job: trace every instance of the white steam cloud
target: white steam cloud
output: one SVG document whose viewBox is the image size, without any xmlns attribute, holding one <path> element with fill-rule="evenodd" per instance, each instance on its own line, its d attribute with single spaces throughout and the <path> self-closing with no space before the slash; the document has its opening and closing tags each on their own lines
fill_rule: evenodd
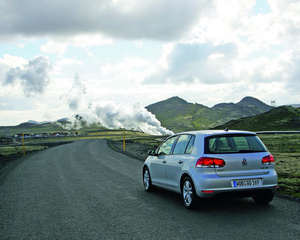
<svg viewBox="0 0 300 240">
<path fill-rule="evenodd" d="M 104 127 L 116 129 L 122 128 L 129 129 L 139 129 L 146 133 L 155 135 L 159 134 L 166 135 L 170 135 L 174 133 L 161 126 L 161 123 L 156 119 L 155 115 L 151 113 L 144 108 L 140 102 L 136 102 L 130 106 L 127 106 L 123 104 L 117 104 L 113 102 L 98 102 L 91 105 L 91 112 L 95 113 L 97 118 Z"/>
<path fill-rule="evenodd" d="M 84 84 L 80 79 L 80 76 L 77 72 L 75 75 L 73 86 L 67 95 L 67 101 L 70 109 L 73 110 L 78 110 L 80 103 L 82 103 L 84 100 L 84 96 L 86 93 L 86 88 Z"/>
<path fill-rule="evenodd" d="M 118 129 L 122 128 L 129 129 L 140 130 L 148 134 L 159 135 L 171 135 L 173 132 L 161 126 L 161 123 L 156 119 L 155 115 L 145 109 L 139 101 L 129 106 L 121 103 L 119 104 L 109 101 L 102 101 L 87 103 L 85 98 L 86 88 L 78 73 L 76 72 L 72 88 L 60 99 L 64 99 L 66 98 L 69 108 L 74 111 L 82 117 L 86 124 L 100 123 L 103 126 L 110 129 Z M 77 115 L 68 121 L 71 123 L 67 125 L 69 129 L 73 128 L 78 129 L 80 128 L 80 122 Z"/>
</svg>

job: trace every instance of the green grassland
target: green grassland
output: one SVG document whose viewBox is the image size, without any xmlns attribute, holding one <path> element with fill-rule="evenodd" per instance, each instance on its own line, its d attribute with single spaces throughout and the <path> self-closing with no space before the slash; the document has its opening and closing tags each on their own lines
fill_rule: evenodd
<svg viewBox="0 0 300 240">
<path fill-rule="evenodd" d="M 278 179 L 279 187 L 278 191 L 279 193 L 291 195 L 300 198 L 300 138 L 300 134 L 263 134 L 258 135 L 273 155 L 276 163 L 275 167 L 278 174 Z"/>
<path fill-rule="evenodd" d="M 1 153 L 2 155 L 7 157 L 11 155 L 20 154 L 24 154 L 24 150 L 23 146 L 6 146 L 1 148 Z M 46 149 L 49 147 L 47 146 L 26 146 L 25 150 L 29 152 L 43 150 L 41 149 Z"/>
</svg>

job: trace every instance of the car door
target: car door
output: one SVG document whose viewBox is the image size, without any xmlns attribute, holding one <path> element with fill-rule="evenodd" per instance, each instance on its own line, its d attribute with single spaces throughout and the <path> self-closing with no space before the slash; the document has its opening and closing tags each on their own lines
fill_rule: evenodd
<svg viewBox="0 0 300 240">
<path fill-rule="evenodd" d="M 180 189 L 180 179 L 182 171 L 182 167 L 183 167 L 185 162 L 189 156 L 191 152 L 194 142 L 194 138 L 196 138 L 192 135 L 184 134 L 179 136 L 175 144 L 176 144 L 173 149 L 173 151 L 165 165 L 166 165 L 166 169 L 167 179 L 169 187 L 176 189 Z"/>
<path fill-rule="evenodd" d="M 155 155 L 157 156 L 153 156 L 151 160 L 150 171 L 153 184 L 163 186 L 168 186 L 166 172 L 166 165 L 167 161 L 169 161 L 173 147 L 173 145 L 176 140 L 178 136 L 174 136 L 169 138 L 163 142 L 155 152 L 156 153 Z"/>
</svg>

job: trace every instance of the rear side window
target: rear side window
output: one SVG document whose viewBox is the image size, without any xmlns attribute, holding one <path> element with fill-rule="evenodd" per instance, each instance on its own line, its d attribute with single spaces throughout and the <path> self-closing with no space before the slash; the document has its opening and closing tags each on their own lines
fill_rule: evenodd
<svg viewBox="0 0 300 240">
<path fill-rule="evenodd" d="M 193 145 L 194 139 L 193 141 L 194 137 L 193 135 L 180 135 L 177 141 L 176 145 L 174 149 L 173 154 L 189 154 L 191 152 Z"/>
<path fill-rule="evenodd" d="M 259 138 L 255 135 L 242 135 L 238 134 L 240 135 L 220 135 L 207 137 L 205 140 L 205 153 L 223 154 L 226 153 L 237 153 L 258 152 L 266 152 L 267 150 L 266 148 Z"/>
<path fill-rule="evenodd" d="M 195 138 L 195 136 L 193 136 L 191 137 L 185 152 L 186 154 L 190 154 L 192 152 L 194 144 Z"/>
<path fill-rule="evenodd" d="M 167 155 L 171 154 L 172 147 L 174 143 L 177 138 L 177 136 L 173 137 L 172 137 L 168 139 L 164 142 L 161 145 L 158 150 L 157 154 L 160 155 Z"/>
</svg>

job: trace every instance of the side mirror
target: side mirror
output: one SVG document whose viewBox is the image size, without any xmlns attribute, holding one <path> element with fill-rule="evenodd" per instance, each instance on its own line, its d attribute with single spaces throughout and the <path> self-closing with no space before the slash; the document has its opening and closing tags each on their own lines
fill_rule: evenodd
<svg viewBox="0 0 300 240">
<path fill-rule="evenodd" d="M 148 153 L 149 156 L 155 156 L 155 150 L 149 150 Z"/>
</svg>

